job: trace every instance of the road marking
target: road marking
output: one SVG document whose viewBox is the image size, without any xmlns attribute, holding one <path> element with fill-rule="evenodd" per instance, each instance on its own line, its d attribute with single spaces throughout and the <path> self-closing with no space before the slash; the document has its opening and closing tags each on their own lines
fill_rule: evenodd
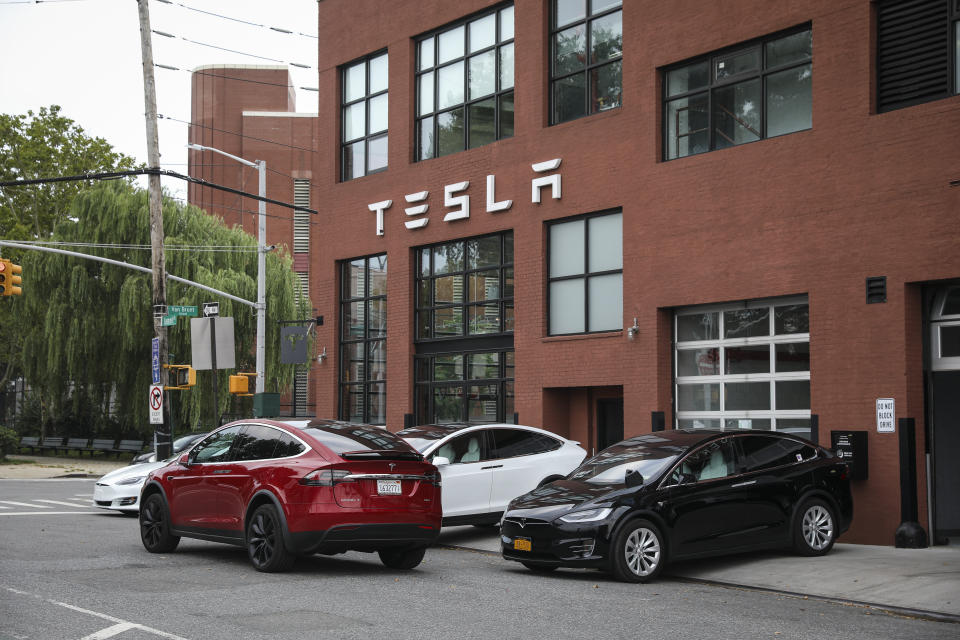
<svg viewBox="0 0 960 640">
<path fill-rule="evenodd" d="M 81 639 L 82 640 L 105 640 L 128 630 L 137 628 L 138 625 L 131 623 L 120 623 L 96 632 Z"/>
<path fill-rule="evenodd" d="M 45 505 L 39 505 L 28 503 L 6 500 L 0 500 L 0 503 L 24 507 L 48 509 L 53 508 Z"/>
<path fill-rule="evenodd" d="M 11 516 L 34 515 L 71 515 L 96 514 L 98 515 L 104 513 L 103 511 L 94 512 L 86 511 L 33 511 L 31 512 L 8 512 L 0 513 L 0 516 Z"/>
<path fill-rule="evenodd" d="M 88 506 L 90 505 L 79 505 L 75 503 L 61 501 L 48 499 L 36 499 L 37 502 L 41 502 L 66 506 L 73 507 Z"/>
<path fill-rule="evenodd" d="M 114 625 L 93 634 L 87 636 L 81 640 L 102 640 L 134 628 L 170 640 L 187 640 L 186 638 L 137 623 L 131 622 L 102 613 L 82 608 L 66 603 L 44 598 L 41 596 L 4 586 L 3 589 L 9 592 L 38 599 L 51 604 L 69 609 L 74 611 L 106 620 L 115 624 Z"/>
</svg>

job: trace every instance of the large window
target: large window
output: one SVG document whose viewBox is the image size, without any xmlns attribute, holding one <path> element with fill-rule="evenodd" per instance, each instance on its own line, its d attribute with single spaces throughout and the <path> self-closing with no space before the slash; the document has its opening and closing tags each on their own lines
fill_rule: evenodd
<svg viewBox="0 0 960 640">
<path fill-rule="evenodd" d="M 679 428 L 750 429 L 787 431 L 806 437 L 810 436 L 810 351 L 809 308 L 805 297 L 683 309 L 676 311 L 674 330 L 675 409 L 676 423 Z"/>
<path fill-rule="evenodd" d="M 480 352 L 460 352 L 418 356 L 416 362 L 416 397 L 417 417 L 418 423 L 439 423 L 462 422 L 478 423 L 513 422 L 514 410 L 514 350 L 499 350 Z"/>
<path fill-rule="evenodd" d="M 728 147 L 811 128 L 812 124 L 812 31 L 808 28 L 767 38 L 725 50 L 668 68 L 664 73 L 664 157 L 668 160 Z"/>
<path fill-rule="evenodd" d="M 587 215 L 549 225 L 549 335 L 557 335 L 616 330 L 622 329 L 622 212 Z"/>
<path fill-rule="evenodd" d="M 388 55 L 384 52 L 343 67 L 341 71 L 342 81 L 341 93 L 342 97 L 342 161 L 341 176 L 344 181 L 387 169 L 388 127 Z"/>
<path fill-rule="evenodd" d="M 416 303 L 417 340 L 450 339 L 512 332 L 514 321 L 513 295 L 514 283 L 513 256 L 513 235 L 508 232 L 417 249 L 418 265 Z"/>
<path fill-rule="evenodd" d="M 622 0 L 552 0 L 550 48 L 552 123 L 556 124 L 620 106 L 622 97 Z"/>
<path fill-rule="evenodd" d="M 960 93 L 960 0 L 878 0 L 877 5 L 877 110 L 883 112 L 943 98 Z"/>
<path fill-rule="evenodd" d="M 340 349 L 340 418 L 347 421 L 374 424 L 385 424 L 386 384 L 386 308 L 387 258 L 385 254 L 349 260 L 341 264 L 341 326 Z"/>
<path fill-rule="evenodd" d="M 446 155 L 514 136 L 514 83 L 513 8 L 511 4 L 426 36 L 417 41 L 417 121 L 417 159 L 422 160 Z"/>
</svg>

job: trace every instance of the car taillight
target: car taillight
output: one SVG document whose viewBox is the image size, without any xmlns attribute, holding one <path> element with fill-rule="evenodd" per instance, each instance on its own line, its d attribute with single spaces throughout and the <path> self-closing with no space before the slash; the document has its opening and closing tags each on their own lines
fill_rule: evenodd
<svg viewBox="0 0 960 640">
<path fill-rule="evenodd" d="M 299 480 L 299 484 L 307 486 L 333 486 L 351 473 L 346 470 L 317 469 L 307 474 Z"/>
<path fill-rule="evenodd" d="M 442 479 L 439 471 L 432 471 L 425 474 L 425 480 L 431 484 L 437 487 L 442 487 Z"/>
</svg>

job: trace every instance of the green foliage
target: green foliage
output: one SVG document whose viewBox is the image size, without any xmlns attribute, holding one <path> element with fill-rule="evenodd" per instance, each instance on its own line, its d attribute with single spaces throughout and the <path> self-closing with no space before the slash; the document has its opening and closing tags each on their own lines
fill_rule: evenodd
<svg viewBox="0 0 960 640">
<path fill-rule="evenodd" d="M 0 461 L 6 460 L 6 456 L 17 451 L 18 450 L 19 440 L 15 431 L 6 427 L 0 426 Z"/>
<path fill-rule="evenodd" d="M 30 295 L 24 294 L 25 374 L 33 388 L 42 394 L 47 411 L 54 416 L 74 415 L 84 423 L 75 426 L 80 436 L 90 426 L 85 415 L 115 415 L 122 431 L 149 436 L 147 393 L 151 380 L 150 353 L 154 334 L 150 275 L 118 266 L 55 254 L 31 252 L 23 258 L 24 272 L 32 274 Z M 227 229 L 220 219 L 167 198 L 163 202 L 166 272 L 250 300 L 256 300 L 257 240 L 239 228 Z M 60 241 L 123 245 L 123 247 L 89 249 L 90 253 L 150 268 L 151 252 L 130 245 L 150 246 L 150 229 L 147 191 L 113 181 L 85 190 L 75 198 L 67 221 L 59 224 L 53 238 Z M 292 382 L 295 367 L 279 363 L 280 321 L 309 315 L 309 300 L 298 308 L 294 298 L 295 279 L 288 254 L 267 254 L 266 377 L 268 390 L 286 391 Z M 254 371 L 256 319 L 253 309 L 199 289 L 167 280 L 167 304 L 199 306 L 208 301 L 220 301 L 220 316 L 234 316 L 238 371 Z M 213 426 L 212 372 L 200 371 L 193 390 L 169 392 L 177 432 Z M 190 321 L 181 317 L 177 325 L 168 329 L 170 364 L 191 363 Z M 219 374 L 218 413 L 231 413 L 227 379 L 234 370 L 220 370 Z M 88 402 L 99 409 L 90 411 Z"/>
<path fill-rule="evenodd" d="M 0 114 L 0 181 L 7 181 L 67 176 L 135 168 L 134 159 L 114 151 L 104 139 L 90 136 L 72 120 L 62 115 L 58 105 L 22 115 Z M 90 186 L 90 181 L 70 181 L 20 187 L 0 188 L 0 238 L 7 240 L 23 240 L 46 239 L 65 221 L 73 199 L 79 191 Z M 22 331 L 0 331 L 0 388 L 4 388 L 10 378 L 21 373 L 24 344 Z M 24 296 L 2 299 L 0 306 L 0 327 L 19 327 L 24 305 L 23 299 L 30 291 L 34 275 L 25 269 L 23 275 Z M 24 251 L 4 249 L 3 256 L 23 265 Z"/>
</svg>

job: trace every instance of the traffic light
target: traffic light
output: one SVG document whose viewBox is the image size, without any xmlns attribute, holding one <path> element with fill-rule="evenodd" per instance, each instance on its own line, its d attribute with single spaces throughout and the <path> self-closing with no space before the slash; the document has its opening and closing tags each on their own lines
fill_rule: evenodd
<svg viewBox="0 0 960 640">
<path fill-rule="evenodd" d="M 171 384 L 165 386 L 165 390 L 186 390 L 196 384 L 196 370 L 188 365 L 173 365 L 165 364 L 164 367 L 170 370 L 170 380 Z"/>
<path fill-rule="evenodd" d="M 257 376 L 255 372 L 239 373 L 241 374 L 229 376 L 229 392 L 242 397 L 250 396 L 254 395 L 249 392 L 249 382 L 252 377 L 255 380 Z"/>
<path fill-rule="evenodd" d="M 22 267 L 7 259 L 0 259 L 0 295 L 5 296 L 22 295 L 22 288 L 16 285 L 21 285 L 22 279 L 20 275 L 22 272 Z"/>
</svg>

